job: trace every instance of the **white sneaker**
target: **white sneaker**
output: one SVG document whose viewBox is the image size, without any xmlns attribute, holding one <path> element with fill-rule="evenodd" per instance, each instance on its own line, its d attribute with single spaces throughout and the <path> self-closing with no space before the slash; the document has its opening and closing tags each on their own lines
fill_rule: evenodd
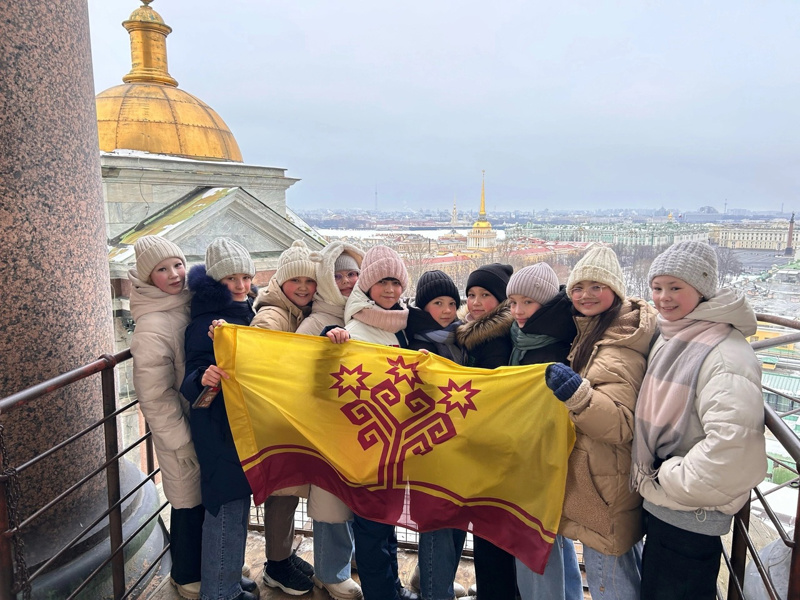
<svg viewBox="0 0 800 600">
<path fill-rule="evenodd" d="M 454 581 L 453 584 L 455 598 L 459 598 L 467 596 L 467 591 L 464 586 Z"/>
<path fill-rule="evenodd" d="M 362 600 L 363 594 L 359 584 L 350 578 L 342 582 L 334 583 L 325 583 L 318 579 L 315 575 L 313 579 L 316 587 L 327 590 L 330 596 L 335 600 Z"/>
<path fill-rule="evenodd" d="M 417 564 L 407 585 L 408 589 L 418 594 L 421 592 L 420 583 L 420 569 L 419 564 Z"/>
<path fill-rule="evenodd" d="M 184 584 L 178 584 L 175 580 L 170 577 L 170 582 L 175 586 L 178 593 L 181 597 L 187 600 L 198 600 L 200 597 L 201 582 L 200 581 Z"/>
</svg>

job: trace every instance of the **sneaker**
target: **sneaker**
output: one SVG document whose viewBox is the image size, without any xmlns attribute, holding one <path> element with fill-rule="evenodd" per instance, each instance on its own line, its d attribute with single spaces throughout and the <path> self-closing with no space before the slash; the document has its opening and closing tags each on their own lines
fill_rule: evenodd
<svg viewBox="0 0 800 600">
<path fill-rule="evenodd" d="M 187 600 L 198 600 L 200 596 L 201 581 L 184 584 L 178 584 L 174 579 L 170 578 L 171 583 L 175 586 L 178 593 L 181 597 Z"/>
<path fill-rule="evenodd" d="M 246 591 L 242 591 L 234 600 L 258 600 L 258 596 Z"/>
<path fill-rule="evenodd" d="M 288 559 L 290 563 L 295 569 L 299 570 L 307 577 L 311 578 L 314 574 L 314 568 L 310 563 L 303 559 L 294 552 L 293 552 Z"/>
<path fill-rule="evenodd" d="M 468 594 L 471 596 L 477 596 L 477 584 L 472 584 L 468 589 Z"/>
<path fill-rule="evenodd" d="M 247 577 L 249 577 L 250 573 L 250 568 L 249 564 L 245 563 L 244 563 L 242 567 L 242 576 Z"/>
<path fill-rule="evenodd" d="M 241 580 L 240 585 L 243 591 L 253 594 L 255 597 L 259 597 L 260 593 L 256 582 L 246 577 L 242 577 Z"/>
<path fill-rule="evenodd" d="M 467 591 L 464 586 L 454 581 L 453 583 L 454 593 L 455 598 L 461 598 L 467 596 Z"/>
<path fill-rule="evenodd" d="M 408 583 L 408 589 L 414 592 L 419 594 L 421 590 L 420 583 L 420 569 L 419 564 L 417 564 Z"/>
<path fill-rule="evenodd" d="M 419 600 L 420 596 L 416 593 L 412 592 L 408 589 L 404 587 L 400 587 L 398 591 L 398 595 L 401 600 Z"/>
<path fill-rule="evenodd" d="M 300 570 L 293 567 L 288 559 L 281 561 L 266 561 L 264 571 L 262 577 L 263 582 L 266 586 L 274 588 L 279 588 L 288 594 L 297 596 L 305 594 L 313 590 L 314 585 L 311 579 L 303 574 Z"/>
<path fill-rule="evenodd" d="M 334 600 L 360 600 L 364 597 L 360 585 L 350 578 L 342 582 L 334 583 L 325 583 L 321 581 L 315 576 L 313 579 L 315 586 L 321 589 L 325 589 Z"/>
</svg>

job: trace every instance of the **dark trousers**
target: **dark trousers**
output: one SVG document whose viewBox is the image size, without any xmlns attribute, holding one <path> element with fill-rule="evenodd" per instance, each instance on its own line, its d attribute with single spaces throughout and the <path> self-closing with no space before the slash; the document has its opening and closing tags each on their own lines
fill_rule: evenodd
<svg viewBox="0 0 800 600">
<path fill-rule="evenodd" d="M 645 540 L 642 563 L 641 600 L 712 600 L 716 598 L 716 585 L 722 551 L 722 544 L 719 536 L 709 536 L 681 529 L 664 522 L 644 511 Z"/>
<path fill-rule="evenodd" d="M 394 526 L 373 521 L 354 515 L 353 525 L 356 562 L 361 585 L 365 600 L 395 600 L 399 598 L 398 591 L 401 587 L 398 571 L 397 552 L 397 540 Z"/>
<path fill-rule="evenodd" d="M 177 583 L 183 585 L 201 581 L 202 532 L 205 510 L 204 506 L 200 505 L 195 507 L 181 509 L 171 508 L 170 527 L 170 551 L 173 562 L 171 572 L 172 579 Z"/>
<path fill-rule="evenodd" d="M 474 564 L 476 579 L 479 595 L 497 600 L 516 600 L 516 576 L 515 557 L 504 550 L 481 538 L 474 536 Z"/>
</svg>

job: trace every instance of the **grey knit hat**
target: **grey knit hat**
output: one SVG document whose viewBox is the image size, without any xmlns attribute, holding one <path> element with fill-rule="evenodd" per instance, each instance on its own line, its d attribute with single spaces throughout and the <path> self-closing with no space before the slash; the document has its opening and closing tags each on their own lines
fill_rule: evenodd
<svg viewBox="0 0 800 600">
<path fill-rule="evenodd" d="M 136 271 L 139 279 L 147 283 L 152 283 L 151 274 L 156 265 L 168 258 L 179 258 L 186 267 L 185 255 L 177 245 L 166 239 L 153 235 L 144 236 L 136 241 L 134 245 L 136 260 Z"/>
<path fill-rule="evenodd" d="M 648 274 L 649 283 L 657 276 L 669 275 L 677 278 L 685 282 L 697 290 L 705 299 L 709 299 L 716 295 L 718 288 L 718 265 L 716 253 L 712 247 L 707 243 L 695 241 L 684 241 L 673 245 L 654 259 Z"/>
<path fill-rule="evenodd" d="M 287 280 L 298 277 L 305 277 L 316 280 L 316 263 L 311 258 L 311 252 L 306 245 L 304 241 L 297 239 L 280 255 L 276 275 L 277 280 L 279 285 L 283 285 Z"/>
<path fill-rule="evenodd" d="M 416 285 L 415 305 L 420 309 L 424 309 L 427 304 L 432 300 L 440 296 L 452 297 L 458 307 L 461 301 L 459 291 L 452 279 L 445 272 L 438 270 L 424 272 L 420 277 Z"/>
<path fill-rule="evenodd" d="M 604 246 L 596 246 L 588 251 L 577 263 L 571 272 L 567 284 L 567 292 L 571 293 L 574 286 L 581 281 L 594 281 L 608 286 L 620 299 L 624 300 L 626 296 L 626 288 L 623 273 L 617 257 L 612 249 Z"/>
<path fill-rule="evenodd" d="M 249 253 L 240 243 L 225 237 L 213 240 L 206 250 L 205 261 L 207 275 L 218 282 L 227 276 L 241 273 L 255 276 L 256 270 Z"/>
<path fill-rule="evenodd" d="M 557 276 L 553 269 L 547 263 L 541 262 L 523 268 L 512 275 L 507 285 L 506 292 L 508 296 L 515 294 L 531 298 L 543 306 L 551 301 L 559 293 L 559 284 Z"/>
<path fill-rule="evenodd" d="M 347 270 L 348 271 L 360 271 L 360 268 L 355 258 L 351 255 L 347 253 L 341 253 L 334 263 L 334 272 Z"/>
</svg>

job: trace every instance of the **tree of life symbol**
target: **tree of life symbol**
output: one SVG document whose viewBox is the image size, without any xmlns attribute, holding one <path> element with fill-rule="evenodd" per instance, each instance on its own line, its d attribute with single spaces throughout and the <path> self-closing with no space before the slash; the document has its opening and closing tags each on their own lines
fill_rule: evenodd
<svg viewBox="0 0 800 600">
<path fill-rule="evenodd" d="M 358 440 L 364 451 L 380 444 L 380 457 L 375 488 L 381 489 L 404 485 L 403 462 L 408 453 L 421 455 L 432 451 L 435 446 L 455 437 L 457 432 L 450 413 L 457 409 L 463 418 L 471 411 L 478 411 L 473 399 L 481 391 L 473 387 L 471 378 L 459 383 L 450 378 L 445 386 L 426 385 L 419 372 L 419 362 L 406 362 L 402 355 L 395 359 L 387 358 L 388 368 L 382 373 L 367 372 L 361 363 L 351 367 L 341 364 L 338 372 L 330 373 L 335 381 L 329 388 L 337 390 L 338 397 L 353 396 L 353 400 L 340 409 L 352 424 L 358 426 Z M 435 395 L 436 399 L 423 390 L 423 386 Z"/>
</svg>

